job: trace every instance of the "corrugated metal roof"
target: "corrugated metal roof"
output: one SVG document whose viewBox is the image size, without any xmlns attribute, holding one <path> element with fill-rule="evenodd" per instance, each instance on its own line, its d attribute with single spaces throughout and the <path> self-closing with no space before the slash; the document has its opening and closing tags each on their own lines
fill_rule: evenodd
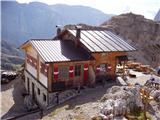
<svg viewBox="0 0 160 120">
<path fill-rule="evenodd" d="M 81 35 L 80 42 L 86 46 L 91 52 L 105 52 L 122 51 L 132 51 L 136 50 L 135 48 L 130 45 L 124 40 L 118 36 L 109 31 L 105 30 L 81 30 Z M 75 36 L 76 36 L 76 30 L 68 30 L 69 32 Z"/>
<path fill-rule="evenodd" d="M 89 60 L 90 58 L 89 52 L 88 54 L 83 48 L 76 47 L 74 43 L 71 41 L 55 40 L 30 40 L 30 41 L 33 46 L 37 51 L 45 62 L 56 62 L 76 60 Z"/>
</svg>

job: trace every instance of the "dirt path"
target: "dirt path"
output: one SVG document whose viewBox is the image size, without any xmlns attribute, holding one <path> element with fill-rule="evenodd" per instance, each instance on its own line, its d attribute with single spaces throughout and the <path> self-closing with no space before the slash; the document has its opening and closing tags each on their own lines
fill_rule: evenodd
<svg viewBox="0 0 160 120">
<path fill-rule="evenodd" d="M 97 101 L 101 99 L 101 98 L 111 86 L 116 85 L 115 81 L 114 83 L 110 83 L 105 85 L 105 87 L 103 87 L 100 85 L 94 88 L 87 88 L 82 90 L 80 95 L 65 102 L 51 109 L 44 113 L 44 117 L 41 119 L 46 120 L 80 120 L 78 119 L 85 120 L 91 120 L 89 119 L 99 113 L 100 107 L 100 103 Z M 22 117 L 16 120 L 35 120 L 40 119 L 40 117 L 39 112 L 34 114 L 33 114 Z"/>
<path fill-rule="evenodd" d="M 49 119 L 56 120 L 65 120 L 78 119 L 80 118 L 85 120 L 86 119 L 90 120 L 89 119 L 97 114 L 98 114 L 100 108 L 98 107 L 100 106 L 98 100 L 102 99 L 101 98 L 111 86 L 116 84 L 115 82 L 113 83 L 107 83 L 104 87 L 100 85 L 94 88 L 89 88 L 82 90 L 81 94 L 75 98 L 72 99 L 65 102 L 66 103 L 61 104 L 54 108 L 53 108 L 46 112 L 44 114 L 43 120 L 51 120 Z M 21 79 L 17 78 L 17 79 L 13 81 L 8 84 L 2 86 L 2 88 L 1 95 L 2 95 L 1 99 L 2 103 L 1 110 L 2 110 L 1 114 L 2 118 L 6 118 L 10 116 L 12 116 L 23 113 L 26 111 L 23 105 L 23 98 L 21 94 L 24 88 L 23 83 Z M 16 120 L 35 120 L 40 119 L 40 117 L 39 112 L 33 114 L 27 115 Z M 84 111 L 83 113 L 81 112 Z"/>
<path fill-rule="evenodd" d="M 23 113 L 26 111 L 24 106 L 23 104 L 23 100 L 22 93 L 24 90 L 24 86 L 22 81 L 23 80 L 18 77 L 16 79 L 7 84 L 2 85 L 1 88 L 1 94 L 0 92 L 1 96 L 1 118 L 4 119 L 8 117 L 9 117 Z"/>
<path fill-rule="evenodd" d="M 57 108 L 50 110 L 43 119 L 44 120 L 74 120 L 75 119 L 80 120 L 78 119 L 87 120 L 85 119 L 89 120 L 93 117 L 99 113 L 101 104 L 98 102 L 101 98 L 111 86 L 116 85 L 116 83 L 111 83 L 107 85 L 104 86 L 106 87 L 98 86 L 95 88 L 88 88 L 84 90 L 82 90 L 81 95 L 77 96 L 77 97 L 70 100 L 66 102 L 61 105 L 57 106 Z"/>
</svg>

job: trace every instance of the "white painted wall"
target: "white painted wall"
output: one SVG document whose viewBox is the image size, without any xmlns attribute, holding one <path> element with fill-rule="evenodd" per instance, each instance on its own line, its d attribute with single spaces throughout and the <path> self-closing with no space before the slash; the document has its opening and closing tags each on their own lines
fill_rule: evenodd
<svg viewBox="0 0 160 120">
<path fill-rule="evenodd" d="M 41 73 L 39 74 L 40 76 L 39 77 L 39 81 L 45 86 L 48 88 L 48 80 L 46 76 Z"/>
<path fill-rule="evenodd" d="M 29 64 L 27 62 L 26 70 L 27 68 L 27 72 L 28 70 L 36 79 L 37 77 L 37 70 Z"/>
<path fill-rule="evenodd" d="M 42 107 L 46 108 L 47 104 L 48 106 L 47 100 L 48 102 L 48 97 L 47 96 L 48 92 L 47 89 L 44 88 L 41 84 L 36 81 L 38 80 L 36 80 L 29 74 L 25 71 L 25 79 L 26 77 L 25 81 L 25 85 L 28 90 L 27 85 L 27 78 L 29 78 L 29 82 L 30 90 L 29 94 L 32 95 L 32 83 L 34 83 L 35 87 L 35 96 L 37 101 Z M 43 94 L 45 94 L 47 98 L 46 97 L 46 101 L 43 100 Z M 40 95 L 38 95 L 38 87 L 40 90 Z"/>
</svg>

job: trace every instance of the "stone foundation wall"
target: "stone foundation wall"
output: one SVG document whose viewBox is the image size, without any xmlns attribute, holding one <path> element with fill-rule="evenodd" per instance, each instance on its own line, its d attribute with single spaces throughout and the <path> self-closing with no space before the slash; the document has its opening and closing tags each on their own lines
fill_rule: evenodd
<svg viewBox="0 0 160 120">
<path fill-rule="evenodd" d="M 54 106 L 60 103 L 64 103 L 63 102 L 72 98 L 78 95 L 79 94 L 77 90 L 71 89 L 72 90 L 68 90 L 61 92 L 59 92 L 49 93 L 49 106 Z"/>
<path fill-rule="evenodd" d="M 34 85 L 34 89 L 35 99 L 40 106 L 44 108 L 45 106 L 46 108 L 48 104 L 47 100 L 48 102 L 48 93 L 47 89 L 43 86 L 30 74 L 26 71 L 25 72 L 25 85 L 26 89 L 29 93 L 31 96 L 32 94 L 32 99 L 33 97 L 32 92 L 33 94 L 32 89 L 33 91 L 32 86 L 32 82 Z M 29 92 L 28 90 L 28 82 L 27 81 L 29 78 L 29 89 L 30 87 Z M 40 91 L 39 95 L 38 93 L 38 88 Z M 44 95 L 46 99 L 44 101 Z"/>
<path fill-rule="evenodd" d="M 45 87 L 46 86 L 44 86 L 33 77 L 29 72 L 25 71 L 25 85 L 27 92 L 28 90 L 28 84 L 27 80 L 29 79 L 29 93 L 32 97 L 33 99 L 32 90 L 32 83 L 33 83 L 35 87 L 34 86 L 35 99 L 40 106 L 44 108 L 48 108 L 47 107 L 49 108 L 64 102 L 65 101 L 70 99 L 78 95 L 79 94 L 77 90 L 73 89 L 68 90 L 61 92 L 55 92 L 49 93 Z M 46 96 L 46 100 L 44 100 L 44 95 Z M 38 93 L 38 89 L 40 90 L 40 94 Z"/>
</svg>

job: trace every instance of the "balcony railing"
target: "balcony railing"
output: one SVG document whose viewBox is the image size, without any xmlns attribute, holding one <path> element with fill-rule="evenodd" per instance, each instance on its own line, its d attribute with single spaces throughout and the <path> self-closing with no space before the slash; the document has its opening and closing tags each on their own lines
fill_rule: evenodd
<svg viewBox="0 0 160 120">
<path fill-rule="evenodd" d="M 69 80 L 67 81 L 61 81 L 53 82 L 52 85 L 52 91 L 62 91 L 73 88 L 77 86 L 76 82 L 73 81 L 75 80 Z"/>
</svg>

